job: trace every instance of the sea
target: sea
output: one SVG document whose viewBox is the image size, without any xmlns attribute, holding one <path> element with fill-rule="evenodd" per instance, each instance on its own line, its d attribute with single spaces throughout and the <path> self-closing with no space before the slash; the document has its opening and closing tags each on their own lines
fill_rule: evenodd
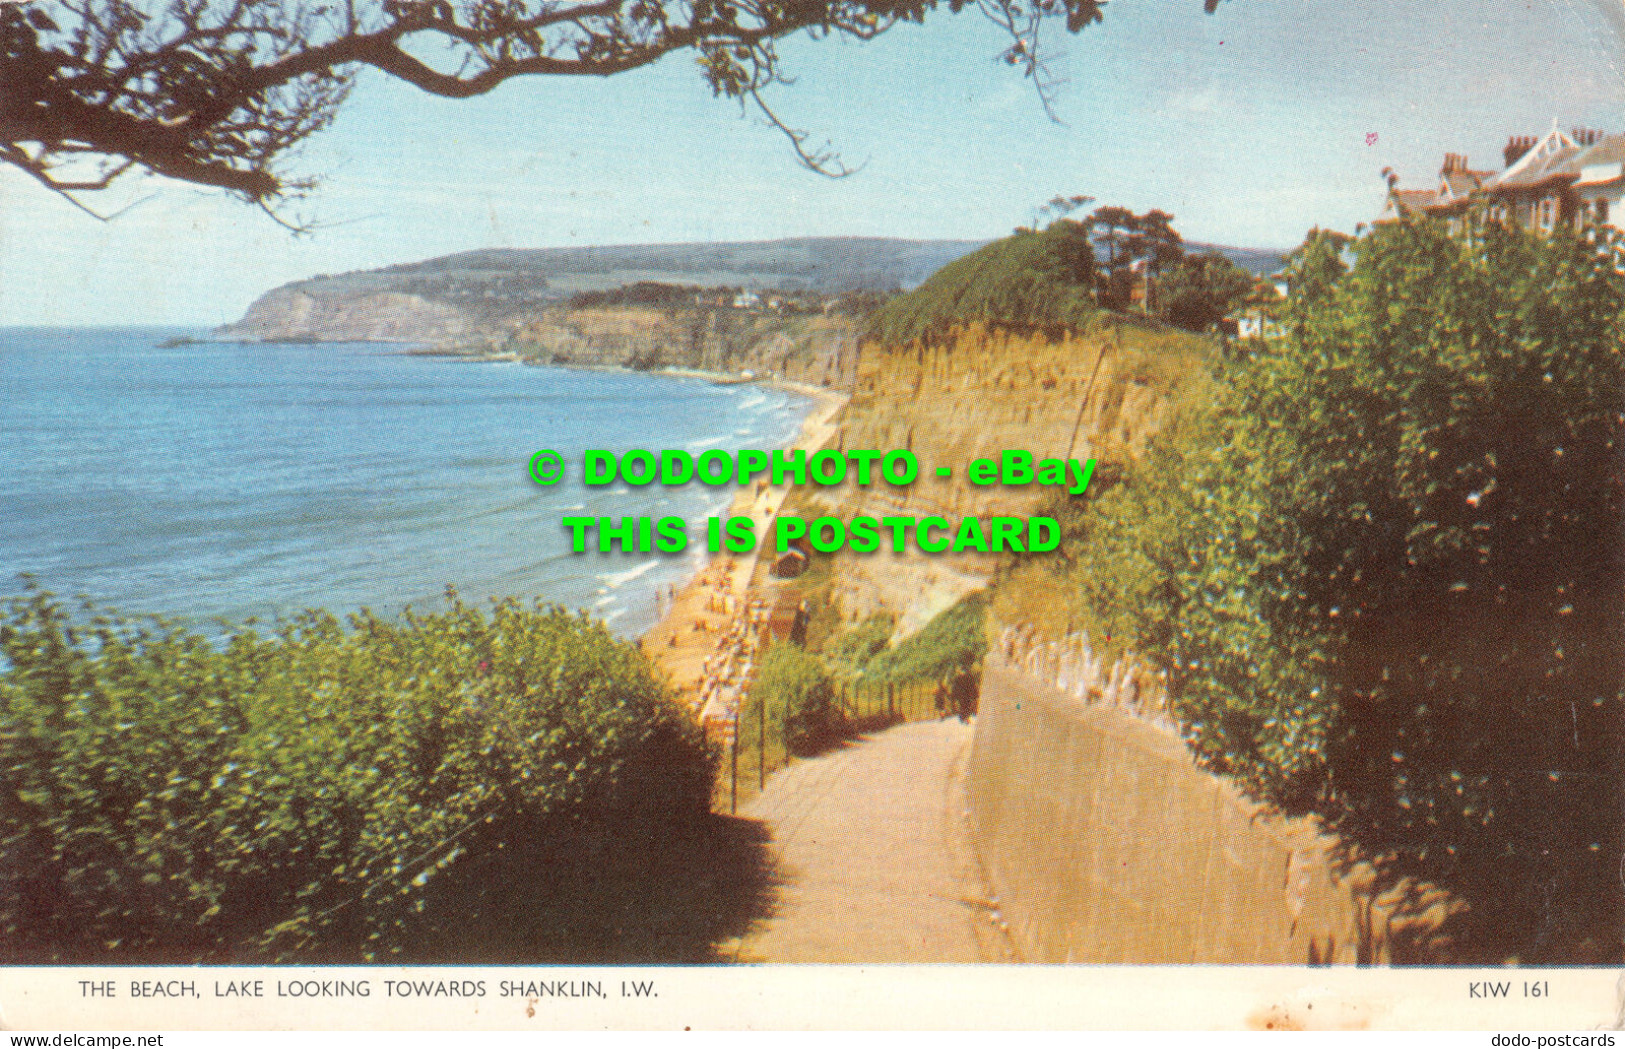
<svg viewBox="0 0 1625 1049">
<path fill-rule="evenodd" d="M 567 369 L 421 355 L 399 345 L 175 343 L 203 332 L 170 329 L 0 328 L 0 597 L 20 595 L 28 584 L 127 613 L 164 615 L 215 637 L 250 618 L 266 624 L 308 608 L 382 613 L 443 607 L 448 585 L 468 600 L 515 596 L 587 610 L 624 638 L 639 635 L 657 619 L 657 594 L 689 578 L 703 562 L 705 520 L 731 503 L 733 488 L 585 486 L 581 479 L 582 450 L 772 448 L 791 442 L 813 402 L 802 395 L 767 387 L 649 373 Z M 689 549 L 680 554 L 572 553 L 562 516 L 679 516 L 690 525 Z M 546 488 L 529 479 L 528 460 L 540 449 L 556 449 L 567 464 L 564 480 Z"/>
</svg>

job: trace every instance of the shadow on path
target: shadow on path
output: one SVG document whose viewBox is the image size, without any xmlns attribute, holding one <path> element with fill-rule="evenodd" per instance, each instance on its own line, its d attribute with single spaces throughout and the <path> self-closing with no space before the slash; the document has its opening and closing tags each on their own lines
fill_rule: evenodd
<svg viewBox="0 0 1625 1049">
<path fill-rule="evenodd" d="M 687 826 L 627 835 L 604 830 L 578 833 L 506 848 L 493 855 L 458 864 L 403 963 L 424 964 L 702 964 L 724 960 L 715 945 L 740 935 L 770 913 L 775 886 L 766 825 L 755 820 L 713 815 Z"/>
</svg>

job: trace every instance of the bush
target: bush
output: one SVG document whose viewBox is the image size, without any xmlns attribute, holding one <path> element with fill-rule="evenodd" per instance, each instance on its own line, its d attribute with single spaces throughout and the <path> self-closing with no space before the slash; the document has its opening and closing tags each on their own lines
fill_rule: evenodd
<svg viewBox="0 0 1625 1049">
<path fill-rule="evenodd" d="M 832 678 L 820 660 L 795 644 L 781 643 L 772 647 L 766 655 L 751 690 L 751 700 L 764 709 L 770 721 L 778 720 L 782 740 L 790 753 L 799 756 L 816 754 L 841 738 L 845 727 Z"/>
<path fill-rule="evenodd" d="M 76 625 L 47 593 L 11 600 L 0 629 L 0 762 L 6 777 L 0 817 L 0 922 L 10 960 L 66 962 L 122 956 L 149 962 L 260 959 L 371 960 L 399 951 L 443 871 L 520 839 L 575 829 L 677 822 L 707 812 L 715 765 L 701 734 L 669 701 L 639 653 L 594 622 L 556 608 L 500 602 L 487 615 L 456 600 L 446 612 L 385 621 L 363 611 L 343 625 L 326 612 L 305 613 L 268 638 L 240 629 L 218 645 L 180 628 L 101 616 Z"/>
<path fill-rule="evenodd" d="M 894 617 L 888 612 L 877 612 L 862 622 L 839 634 L 826 646 L 825 653 L 837 662 L 859 670 L 885 648 L 891 638 L 894 628 Z"/>
<path fill-rule="evenodd" d="M 1162 451 L 1084 513 L 1076 577 L 1083 610 L 1169 669 L 1177 708 L 1202 759 L 1290 809 L 1318 809 L 1368 849 L 1489 895 L 1501 936 L 1535 953 L 1565 941 L 1580 952 L 1617 953 L 1621 783 L 1625 783 L 1620 667 L 1625 664 L 1625 459 L 1625 278 L 1611 233 L 1536 235 L 1487 223 L 1455 237 L 1441 224 L 1420 220 L 1384 225 L 1351 246 L 1352 270 L 1337 239 L 1317 236 L 1298 256 L 1285 338 L 1232 365 L 1214 391 L 1211 411 L 1189 416 Z M 1588 901 L 1559 915 L 1552 899 Z"/>
<path fill-rule="evenodd" d="M 1154 299 L 1156 315 L 1171 324 L 1190 331 L 1201 332 L 1211 329 L 1245 300 L 1254 285 L 1254 277 L 1217 250 L 1200 254 L 1185 256 L 1167 270 L 1157 283 Z"/>
<path fill-rule="evenodd" d="M 986 650 L 985 622 L 987 594 L 976 592 L 963 598 L 955 605 L 934 617 L 922 630 L 872 659 L 865 672 L 867 678 L 882 681 L 944 680 L 964 664 L 980 662 Z"/>
<path fill-rule="evenodd" d="M 1055 334 L 1085 325 L 1097 312 L 1092 297 L 1096 269 L 1087 231 L 1077 222 L 1061 219 L 1042 231 L 1023 231 L 984 247 L 945 266 L 914 291 L 890 300 L 871 317 L 870 336 L 883 343 L 898 345 L 918 340 L 937 344 L 949 339 L 953 330 L 975 324 L 1020 333 L 1037 331 Z"/>
</svg>

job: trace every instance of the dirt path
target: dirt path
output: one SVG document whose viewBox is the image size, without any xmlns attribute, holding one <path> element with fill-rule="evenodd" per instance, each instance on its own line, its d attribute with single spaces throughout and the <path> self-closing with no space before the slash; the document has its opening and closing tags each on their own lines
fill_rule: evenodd
<svg viewBox="0 0 1625 1049">
<path fill-rule="evenodd" d="M 804 963 L 898 963 L 1014 961 L 993 903 L 988 898 L 969 842 L 964 789 L 972 728 L 955 720 L 901 725 L 820 757 L 796 761 L 769 780 L 765 791 L 740 813 L 765 823 L 769 829 L 778 885 L 774 913 L 741 939 L 725 945 L 722 954 L 743 962 Z"/>
</svg>

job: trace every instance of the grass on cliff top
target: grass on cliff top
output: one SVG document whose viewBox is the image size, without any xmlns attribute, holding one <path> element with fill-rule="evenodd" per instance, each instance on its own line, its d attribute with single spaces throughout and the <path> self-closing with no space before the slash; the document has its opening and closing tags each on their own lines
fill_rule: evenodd
<svg viewBox="0 0 1625 1049">
<path fill-rule="evenodd" d="M 951 330 L 975 324 L 1025 332 L 1042 332 L 1053 336 L 1083 326 L 1098 312 L 1090 296 L 1092 267 L 1086 239 L 1078 235 L 1076 223 L 1059 222 L 1042 231 L 1024 231 L 990 244 L 945 266 L 915 290 L 890 301 L 872 317 L 869 336 L 884 344 L 899 345 L 914 341 L 939 342 L 949 338 Z"/>
<path fill-rule="evenodd" d="M 936 616 L 917 633 L 901 641 L 896 647 L 880 651 L 867 663 L 864 674 L 874 680 L 900 682 L 920 680 L 945 680 L 961 666 L 981 661 L 987 646 L 985 625 L 988 597 L 985 591 L 975 591 L 967 595 L 954 605 Z"/>
</svg>

